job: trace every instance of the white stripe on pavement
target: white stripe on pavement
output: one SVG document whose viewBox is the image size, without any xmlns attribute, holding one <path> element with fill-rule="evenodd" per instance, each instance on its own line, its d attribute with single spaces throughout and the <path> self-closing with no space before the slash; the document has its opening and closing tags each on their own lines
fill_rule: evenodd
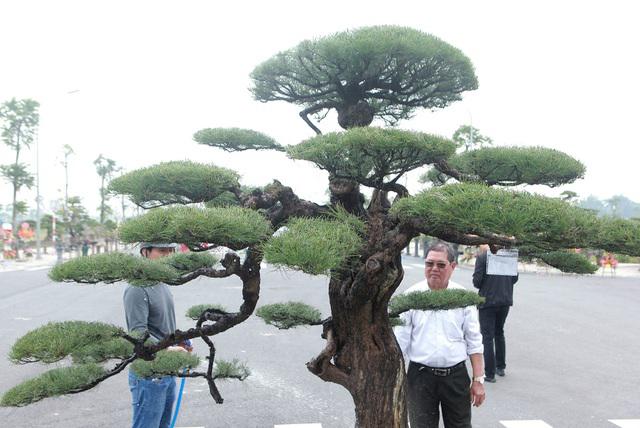
<svg viewBox="0 0 640 428">
<path fill-rule="evenodd" d="M 622 428 L 640 428 L 640 419 L 617 419 L 615 420 L 610 420 L 608 421 Z"/>
<path fill-rule="evenodd" d="M 503 426 L 507 428 L 553 428 L 542 420 L 511 420 L 509 421 L 499 421 Z"/>
<path fill-rule="evenodd" d="M 46 269 L 50 269 L 52 267 L 50 266 L 39 266 L 35 267 L 32 267 L 26 268 L 23 270 L 30 271 L 37 271 Z"/>
<path fill-rule="evenodd" d="M 312 423 L 308 424 L 288 424 L 284 425 L 280 424 L 278 425 L 274 425 L 274 428 L 322 428 L 321 424 L 319 423 Z"/>
</svg>

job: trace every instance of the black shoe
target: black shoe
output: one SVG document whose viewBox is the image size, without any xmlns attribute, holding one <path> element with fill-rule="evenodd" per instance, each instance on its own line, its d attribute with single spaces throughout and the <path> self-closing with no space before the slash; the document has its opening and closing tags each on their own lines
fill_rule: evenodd
<svg viewBox="0 0 640 428">
<path fill-rule="evenodd" d="M 503 377 L 505 376 L 505 370 L 503 369 L 497 369 L 496 372 L 497 375 Z"/>
<path fill-rule="evenodd" d="M 496 383 L 496 381 L 495 377 L 485 377 L 484 381 L 490 383 Z"/>
</svg>

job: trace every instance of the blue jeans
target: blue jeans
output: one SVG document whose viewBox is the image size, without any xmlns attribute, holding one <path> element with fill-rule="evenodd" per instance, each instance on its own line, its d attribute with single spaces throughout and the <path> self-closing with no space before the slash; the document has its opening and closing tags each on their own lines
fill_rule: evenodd
<svg viewBox="0 0 640 428">
<path fill-rule="evenodd" d="M 132 428 L 167 428 L 170 426 L 174 402 L 176 397 L 176 388 L 175 379 L 170 376 L 159 378 L 142 378 L 129 371 L 129 387 L 131 392 L 133 412 Z"/>
</svg>

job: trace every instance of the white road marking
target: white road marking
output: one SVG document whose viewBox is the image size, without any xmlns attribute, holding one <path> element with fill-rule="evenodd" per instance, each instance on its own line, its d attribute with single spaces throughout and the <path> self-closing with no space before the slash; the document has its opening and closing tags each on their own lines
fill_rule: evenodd
<svg viewBox="0 0 640 428">
<path fill-rule="evenodd" d="M 16 320 L 20 320 L 27 321 L 31 320 L 31 318 L 21 317 L 17 317 L 13 319 Z"/>
<path fill-rule="evenodd" d="M 48 269 L 51 267 L 49 266 L 39 266 L 35 267 L 32 267 L 24 269 L 24 270 L 29 271 L 37 271 L 41 270 Z"/>
<path fill-rule="evenodd" d="M 617 419 L 615 420 L 610 420 L 608 421 L 622 428 L 640 428 L 640 419 Z"/>
<path fill-rule="evenodd" d="M 284 424 L 274 425 L 274 428 L 322 428 L 321 424 L 319 423 L 313 423 L 309 424 L 290 424 L 282 425 Z"/>
<path fill-rule="evenodd" d="M 499 421 L 503 426 L 507 428 L 553 428 L 542 420 L 511 420 L 509 421 Z"/>
</svg>

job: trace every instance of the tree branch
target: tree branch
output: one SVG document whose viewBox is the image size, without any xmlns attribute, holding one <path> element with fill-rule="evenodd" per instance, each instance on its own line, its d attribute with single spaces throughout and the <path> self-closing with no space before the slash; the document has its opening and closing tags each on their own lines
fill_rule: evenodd
<svg viewBox="0 0 640 428">
<path fill-rule="evenodd" d="M 330 322 L 326 322 L 323 326 L 324 327 L 323 338 L 326 338 L 327 342 L 326 346 L 321 353 L 306 364 L 308 370 L 326 382 L 331 382 L 339 384 L 349 389 L 351 382 L 349 375 L 330 362 L 335 354 L 337 348 L 332 327 Z"/>
<path fill-rule="evenodd" d="M 450 166 L 446 160 L 440 160 L 434 164 L 435 168 L 442 173 L 451 177 L 452 177 L 461 182 L 483 182 L 477 176 L 463 173 Z"/>
<path fill-rule="evenodd" d="M 114 368 L 102 376 L 90 383 L 84 386 L 68 391 L 68 393 L 77 393 L 85 391 L 90 389 L 94 387 L 108 378 L 113 376 L 123 371 L 126 366 L 139 357 L 135 354 L 131 355 L 131 356 L 117 364 Z"/>
<path fill-rule="evenodd" d="M 273 227 L 276 228 L 292 217 L 318 217 L 328 212 L 328 207 L 319 205 L 299 198 L 290 187 L 282 185 L 277 179 L 271 184 L 266 186 L 264 190 L 257 190 L 243 199 L 242 203 L 244 207 L 254 209 L 266 209 L 266 216 L 271 222 Z"/>
<path fill-rule="evenodd" d="M 235 274 L 238 275 L 241 269 L 239 256 L 230 252 L 226 254 L 221 263 L 225 269 L 214 269 L 210 267 L 201 268 L 189 273 L 183 275 L 178 279 L 174 281 L 167 281 L 167 285 L 180 285 L 188 282 L 200 276 L 204 276 L 212 278 L 224 278 Z"/>
</svg>

